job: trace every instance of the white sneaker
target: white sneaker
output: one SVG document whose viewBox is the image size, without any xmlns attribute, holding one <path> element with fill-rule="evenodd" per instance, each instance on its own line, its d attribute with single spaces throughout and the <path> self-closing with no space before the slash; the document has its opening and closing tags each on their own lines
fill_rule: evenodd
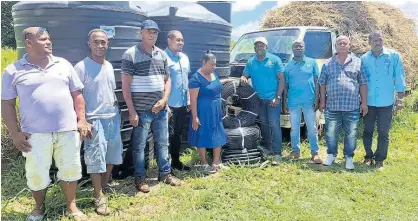
<svg viewBox="0 0 418 221">
<path fill-rule="evenodd" d="M 326 159 L 323 163 L 323 165 L 328 166 L 332 165 L 333 161 L 334 162 L 336 158 L 333 154 L 328 154 Z"/>
<path fill-rule="evenodd" d="M 346 166 L 345 164 L 346 169 L 352 170 L 353 168 L 354 170 L 353 158 L 351 157 L 345 157 Z"/>
</svg>

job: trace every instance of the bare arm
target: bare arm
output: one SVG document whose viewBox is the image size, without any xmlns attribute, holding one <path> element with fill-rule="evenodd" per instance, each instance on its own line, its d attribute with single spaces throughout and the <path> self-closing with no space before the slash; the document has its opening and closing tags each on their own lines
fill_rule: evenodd
<svg viewBox="0 0 418 221">
<path fill-rule="evenodd" d="M 2 116 L 6 126 L 7 126 L 8 130 L 12 137 L 17 133 L 20 132 L 20 128 L 18 127 L 18 123 L 16 109 L 16 99 L 11 99 L 13 100 L 2 100 L 1 103 L 1 108 Z"/>
<path fill-rule="evenodd" d="M 165 102 L 165 104 L 168 100 L 169 96 L 171 92 L 171 80 L 170 75 L 166 75 L 164 81 L 165 79 L 164 93 L 163 98 Z"/>
<path fill-rule="evenodd" d="M 192 88 L 194 89 L 190 89 L 191 108 L 192 116 L 192 128 L 197 131 L 200 125 L 200 121 L 198 117 L 197 110 L 197 100 L 199 92 L 200 89 L 198 88 Z"/>
<path fill-rule="evenodd" d="M 129 112 L 130 113 L 134 113 L 136 112 L 133 104 L 131 92 L 130 86 L 133 78 L 131 75 L 122 74 L 121 76 L 122 84 L 122 92 L 125 102 L 127 105 Z"/>
<path fill-rule="evenodd" d="M 71 92 L 72 99 L 73 97 L 74 108 L 77 115 L 77 126 L 82 140 L 86 137 L 90 139 L 92 137 L 91 130 L 91 126 L 87 121 L 85 115 L 85 101 L 81 91 L 79 90 Z"/>
<path fill-rule="evenodd" d="M 365 83 L 364 85 L 360 85 L 360 89 L 361 103 L 366 104 L 367 104 L 367 86 Z"/>
<path fill-rule="evenodd" d="M 30 134 L 25 133 L 21 132 L 20 128 L 18 127 L 18 123 L 16 109 L 16 98 L 9 100 L 2 100 L 1 103 L 1 110 L 3 119 L 12 137 L 13 141 L 13 142 L 18 150 L 24 152 L 28 152 L 31 150 L 31 146 L 27 140 L 29 139 L 30 135 Z"/>
<path fill-rule="evenodd" d="M 279 80 L 279 85 L 277 93 L 277 96 L 282 96 L 283 90 L 284 92 L 285 85 L 286 81 L 285 83 L 285 78 L 283 72 L 279 72 L 281 73 L 277 73 L 277 77 Z"/>
</svg>

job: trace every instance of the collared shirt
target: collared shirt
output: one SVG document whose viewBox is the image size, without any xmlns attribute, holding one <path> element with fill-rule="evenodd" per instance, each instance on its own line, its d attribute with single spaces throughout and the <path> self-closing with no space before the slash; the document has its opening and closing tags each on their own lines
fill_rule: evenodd
<svg viewBox="0 0 418 221">
<path fill-rule="evenodd" d="M 77 120 L 76 113 L 74 109 L 74 103 L 71 92 L 81 90 L 83 86 L 74 69 L 68 61 L 62 58 L 51 55 L 49 64 L 43 69 L 36 65 L 29 63 L 27 59 L 27 53 L 21 59 L 6 67 L 3 74 L 2 81 L 2 100 L 10 100 L 19 97 L 19 109 L 21 125 L 21 131 L 29 133 L 37 133 L 60 132 L 75 130 L 77 129 Z"/>
<path fill-rule="evenodd" d="M 122 59 L 121 73 L 123 74 L 132 76 L 131 91 L 133 104 L 137 112 L 147 112 L 151 110 L 155 103 L 162 99 L 164 91 L 165 78 L 169 73 L 166 53 L 162 50 L 155 46 L 154 46 L 151 54 L 145 50 L 142 44 L 139 44 L 130 48 L 123 54 Z"/>
<path fill-rule="evenodd" d="M 315 60 L 311 58 L 304 56 L 302 61 L 297 61 L 293 59 L 286 65 L 284 70 L 286 81 L 288 85 L 288 106 L 291 107 L 301 106 L 308 105 L 312 105 L 315 100 L 315 83 L 314 79 L 319 77 L 319 71 L 318 66 Z"/>
<path fill-rule="evenodd" d="M 98 118 L 103 119 L 107 119 L 111 118 L 115 116 L 117 112 L 117 108 L 115 105 L 115 96 L 114 91 L 116 87 L 113 65 L 111 63 L 105 60 L 103 64 L 98 63 L 93 60 L 89 57 L 87 57 L 76 64 L 74 68 L 78 75 L 82 83 L 84 84 L 83 95 L 85 101 L 86 111 L 86 119 L 89 120 Z"/>
<path fill-rule="evenodd" d="M 254 89 L 258 94 L 261 99 L 266 99 L 271 100 L 277 96 L 277 92 L 279 83 L 279 80 L 277 76 L 278 73 L 283 73 L 284 69 L 281 59 L 273 54 L 267 52 L 265 58 L 261 61 L 258 60 L 257 55 L 252 56 L 247 62 L 243 73 L 250 76 L 251 78 L 252 85 Z"/>
<path fill-rule="evenodd" d="M 343 65 L 339 64 L 335 55 L 324 63 L 318 82 L 321 85 L 326 85 L 326 109 L 333 111 L 351 111 L 359 109 L 360 103 L 360 92 L 359 87 L 362 85 L 367 84 L 367 80 L 365 76 L 364 71 L 361 66 L 361 59 L 357 57 L 352 53 L 347 56 L 347 58 Z"/>
<path fill-rule="evenodd" d="M 382 52 L 379 56 L 375 57 L 371 51 L 368 52 L 361 56 L 362 64 L 364 68 L 366 76 L 368 80 L 368 105 L 372 106 L 381 107 L 391 106 L 394 102 L 395 96 L 394 97 L 395 92 L 405 92 L 406 88 L 405 77 L 404 69 L 402 60 L 398 52 L 387 48 L 383 48 Z"/>
<path fill-rule="evenodd" d="M 168 101 L 168 105 L 171 107 L 180 107 L 188 105 L 188 98 L 187 94 L 188 88 L 188 76 L 190 72 L 190 63 L 188 58 L 185 54 L 181 52 L 177 55 L 172 52 L 168 47 L 165 51 L 167 55 L 167 62 L 170 74 L 171 82 L 171 92 Z"/>
</svg>

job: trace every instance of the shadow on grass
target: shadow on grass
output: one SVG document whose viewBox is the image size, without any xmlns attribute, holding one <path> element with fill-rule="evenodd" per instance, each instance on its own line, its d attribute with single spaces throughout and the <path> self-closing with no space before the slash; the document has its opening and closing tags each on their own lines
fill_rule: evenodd
<svg viewBox="0 0 418 221">
<path fill-rule="evenodd" d="M 292 164 L 296 165 L 298 169 L 307 170 L 311 170 L 317 172 L 325 172 L 340 173 L 344 172 L 353 173 L 368 173 L 375 172 L 376 168 L 373 166 L 366 166 L 361 163 L 354 163 L 355 168 L 353 170 L 349 170 L 345 168 L 345 163 L 344 161 L 340 161 L 338 160 L 335 162 L 330 166 L 326 166 L 322 164 L 317 164 L 313 163 L 310 159 L 290 160 L 287 159 L 282 161 L 285 164 Z"/>
</svg>

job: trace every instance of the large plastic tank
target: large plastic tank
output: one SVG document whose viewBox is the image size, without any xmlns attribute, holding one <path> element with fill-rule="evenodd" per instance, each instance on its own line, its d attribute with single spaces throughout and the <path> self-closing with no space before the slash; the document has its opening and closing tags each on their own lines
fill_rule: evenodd
<svg viewBox="0 0 418 221">
<path fill-rule="evenodd" d="M 231 23 L 232 10 L 232 6 L 231 2 L 223 1 L 198 1 L 198 5 L 199 4 L 203 6 L 207 9 L 220 17 L 229 23 Z"/>
<path fill-rule="evenodd" d="M 145 3 L 137 2 L 139 7 L 147 12 L 148 16 L 158 24 L 161 31 L 157 41 L 156 45 L 164 50 L 167 46 L 167 35 L 169 31 L 175 29 L 181 31 L 185 41 L 185 45 L 182 51 L 189 57 L 191 64 L 191 69 L 192 73 L 201 67 L 201 58 L 208 49 L 212 51 L 217 58 L 217 67 L 216 71 L 220 77 L 226 77 L 230 75 L 229 60 L 229 50 L 231 38 L 231 32 L 232 28 L 230 24 L 223 19 L 208 10 L 204 7 L 196 3 L 188 2 L 161 2 L 150 5 Z"/>
<path fill-rule="evenodd" d="M 46 28 L 50 35 L 52 42 L 54 55 L 65 58 L 74 65 L 90 54 L 90 49 L 87 43 L 87 37 L 90 30 L 97 28 L 105 29 L 110 33 L 109 37 L 109 46 L 106 59 L 111 62 L 115 70 L 115 76 L 117 84 L 117 93 L 120 107 L 122 111 L 122 126 L 121 130 L 124 147 L 128 147 L 132 132 L 132 128 L 129 124 L 126 105 L 123 101 L 121 89 L 121 84 L 120 71 L 122 54 L 130 47 L 140 42 L 140 35 L 138 34 L 141 22 L 147 19 L 146 13 L 139 8 L 130 4 L 128 1 L 122 2 L 113 1 L 109 2 L 101 1 L 49 1 L 47 2 L 20 2 L 14 5 L 12 9 L 13 20 L 18 53 L 19 58 L 23 56 L 24 52 L 24 40 L 21 34 L 24 29 L 31 26 L 38 26 Z"/>
</svg>

